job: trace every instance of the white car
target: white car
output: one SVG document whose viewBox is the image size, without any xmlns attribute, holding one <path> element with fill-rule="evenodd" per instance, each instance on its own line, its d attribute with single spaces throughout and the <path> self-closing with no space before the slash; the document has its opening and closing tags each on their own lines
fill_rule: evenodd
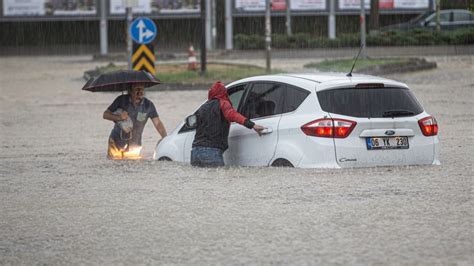
<svg viewBox="0 0 474 266">
<path fill-rule="evenodd" d="M 227 86 L 230 99 L 235 109 L 256 123 L 267 128 L 262 136 L 236 123 L 231 123 L 229 137 L 229 147 L 224 154 L 225 165 L 254 166 L 282 166 L 306 168 L 334 168 L 402 165 L 439 164 L 439 150 L 438 127 L 436 119 L 425 111 L 405 84 L 375 76 L 357 75 L 349 77 L 344 74 L 325 74 L 289 74 L 258 76 L 235 81 Z M 187 118 L 168 136 L 157 145 L 154 155 L 154 160 L 166 160 L 190 162 L 190 156 L 195 133 L 195 125 L 190 125 Z"/>
</svg>

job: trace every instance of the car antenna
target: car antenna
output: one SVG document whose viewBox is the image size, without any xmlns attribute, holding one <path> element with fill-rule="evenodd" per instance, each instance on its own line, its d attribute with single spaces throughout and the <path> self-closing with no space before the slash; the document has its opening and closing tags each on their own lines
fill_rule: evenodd
<svg viewBox="0 0 474 266">
<path fill-rule="evenodd" d="M 352 73 L 356 63 L 361 52 L 364 46 L 364 44 L 361 45 L 361 46 L 358 54 L 354 61 L 353 65 L 350 71 L 346 76 L 348 77 L 352 77 Z"/>
</svg>

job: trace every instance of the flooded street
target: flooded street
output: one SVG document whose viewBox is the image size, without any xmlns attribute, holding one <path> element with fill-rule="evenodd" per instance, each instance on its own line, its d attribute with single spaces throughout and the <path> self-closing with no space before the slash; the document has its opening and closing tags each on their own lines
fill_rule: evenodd
<svg viewBox="0 0 474 266">
<path fill-rule="evenodd" d="M 424 108 L 438 120 L 441 149 L 439 166 L 386 167 L 342 170 L 332 169 L 290 169 L 229 167 L 221 169 L 198 169 L 182 163 L 152 161 L 153 150 L 159 138 L 151 122 L 147 123 L 143 136 L 144 160 L 119 162 L 106 160 L 107 141 L 113 123 L 102 119 L 102 114 L 118 93 L 92 93 L 80 90 L 85 82 L 82 78 L 83 72 L 99 65 L 88 57 L 54 57 L 5 57 L 0 59 L 0 146 L 0 264 L 310 264 L 451 264 L 472 265 L 474 244 L 472 191 L 473 187 L 474 127 L 474 56 L 427 57 L 438 64 L 438 69 L 406 74 L 394 74 L 386 77 L 408 83 Z M 208 96 L 206 91 L 163 91 L 147 92 L 146 96 L 153 102 L 169 133 Z M 282 59 L 273 61 L 275 68 L 297 72 L 309 60 Z"/>
</svg>

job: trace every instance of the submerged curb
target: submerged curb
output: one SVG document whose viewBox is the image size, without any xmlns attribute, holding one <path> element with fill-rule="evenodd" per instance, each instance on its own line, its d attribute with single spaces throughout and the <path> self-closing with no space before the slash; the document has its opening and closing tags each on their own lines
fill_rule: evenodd
<svg viewBox="0 0 474 266">
<path fill-rule="evenodd" d="M 395 63 L 379 65 L 375 65 L 363 68 L 358 70 L 357 73 L 367 74 L 372 75 L 384 75 L 396 73 L 405 73 L 418 71 L 429 70 L 437 68 L 436 62 L 429 62 L 423 58 L 410 58 L 408 61 L 400 63 Z M 208 90 L 212 83 L 202 83 L 178 84 L 180 83 L 172 84 L 163 84 L 163 83 L 158 86 L 154 86 L 147 89 L 153 91 L 176 91 L 199 90 Z M 83 77 L 86 81 L 91 78 L 99 76 L 102 72 L 100 68 L 94 68 L 96 69 L 85 71 Z"/>
<path fill-rule="evenodd" d="M 210 83 L 208 84 L 161 84 L 155 87 L 151 88 L 151 91 L 180 91 L 199 90 L 207 90 L 213 85 Z"/>
<path fill-rule="evenodd" d="M 187 84 L 164 84 L 162 83 L 157 86 L 153 86 L 146 89 L 152 91 L 177 91 L 198 90 L 208 90 L 212 83 L 206 84 L 208 83 L 203 83 L 195 84 L 197 83 Z M 90 79 L 98 76 L 103 73 L 102 72 L 99 68 L 96 68 L 96 69 L 85 71 L 83 75 L 84 80 L 88 81 Z"/>
<path fill-rule="evenodd" d="M 423 58 L 410 58 L 407 62 L 378 65 L 371 66 L 358 70 L 357 72 L 366 74 L 375 75 L 383 75 L 395 73 L 403 73 L 434 69 L 438 67 L 436 62 L 429 62 Z"/>
</svg>

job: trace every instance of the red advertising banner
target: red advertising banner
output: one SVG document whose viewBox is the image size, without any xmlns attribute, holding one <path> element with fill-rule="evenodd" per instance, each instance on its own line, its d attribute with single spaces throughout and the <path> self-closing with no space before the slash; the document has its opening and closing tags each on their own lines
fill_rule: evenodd
<svg viewBox="0 0 474 266">
<path fill-rule="evenodd" d="M 379 0 L 379 8 L 382 9 L 393 9 L 394 7 L 394 0 Z"/>
<path fill-rule="evenodd" d="M 286 0 L 272 0 L 271 6 L 273 11 L 282 11 L 286 10 L 287 6 L 286 8 Z"/>
<path fill-rule="evenodd" d="M 290 3 L 291 10 L 299 11 L 316 10 L 326 10 L 326 0 L 291 0 Z M 235 0 L 235 8 L 238 12 L 257 11 L 265 11 L 265 0 Z M 272 11 L 283 11 L 287 8 L 285 0 L 272 0 Z"/>
<path fill-rule="evenodd" d="M 379 0 L 379 8 L 382 9 L 420 9 L 429 8 L 429 0 Z M 360 0 L 339 0 L 339 9 L 360 9 Z M 370 0 L 365 0 L 365 8 L 370 10 Z"/>
</svg>

